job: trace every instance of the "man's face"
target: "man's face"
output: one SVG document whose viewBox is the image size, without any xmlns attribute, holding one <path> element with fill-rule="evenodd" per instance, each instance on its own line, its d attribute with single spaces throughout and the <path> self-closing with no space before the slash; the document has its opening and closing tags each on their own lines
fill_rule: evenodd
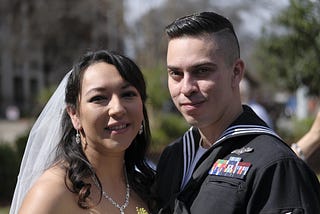
<svg viewBox="0 0 320 214">
<path fill-rule="evenodd" d="M 228 114 L 233 104 L 239 102 L 239 98 L 235 96 L 235 88 L 237 83 L 234 76 L 234 65 L 226 65 L 224 57 L 219 49 L 218 45 L 212 38 L 202 37 L 182 37 L 170 40 L 168 45 L 167 56 L 168 84 L 169 90 L 174 103 L 189 124 L 200 128 L 208 128 L 228 119 Z"/>
</svg>

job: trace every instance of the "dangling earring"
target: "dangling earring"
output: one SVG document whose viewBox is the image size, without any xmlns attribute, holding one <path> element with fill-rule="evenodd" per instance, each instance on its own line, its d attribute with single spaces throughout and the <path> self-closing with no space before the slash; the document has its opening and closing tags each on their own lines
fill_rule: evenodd
<svg viewBox="0 0 320 214">
<path fill-rule="evenodd" d="M 138 134 L 141 135 L 143 132 L 143 124 L 141 124 Z"/>
<path fill-rule="evenodd" d="M 81 142 L 80 133 L 79 135 L 79 130 L 77 130 L 76 137 L 75 139 L 77 144 L 80 144 Z"/>
</svg>

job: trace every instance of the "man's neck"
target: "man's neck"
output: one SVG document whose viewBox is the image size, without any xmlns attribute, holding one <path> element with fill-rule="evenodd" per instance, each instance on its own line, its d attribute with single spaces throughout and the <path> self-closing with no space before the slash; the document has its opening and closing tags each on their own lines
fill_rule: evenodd
<svg viewBox="0 0 320 214">
<path fill-rule="evenodd" d="M 229 114 L 229 117 L 222 117 L 222 120 L 215 123 L 206 127 L 203 127 L 199 128 L 199 131 L 202 139 L 201 146 L 204 148 L 209 149 L 219 138 L 226 129 L 242 114 L 243 110 L 242 106 L 240 106 L 239 110 L 235 111 L 233 114 Z M 227 120 L 225 120 L 225 118 L 230 118 Z"/>
</svg>

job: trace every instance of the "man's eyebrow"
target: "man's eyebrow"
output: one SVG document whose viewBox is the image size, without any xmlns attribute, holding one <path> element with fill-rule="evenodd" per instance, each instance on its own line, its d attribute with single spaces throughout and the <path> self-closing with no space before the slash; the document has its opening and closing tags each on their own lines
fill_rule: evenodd
<svg viewBox="0 0 320 214">
<path fill-rule="evenodd" d="M 203 63 L 198 63 L 191 66 L 191 68 L 208 67 L 218 66 L 216 65 L 218 64 L 211 62 L 201 62 Z"/>
<path fill-rule="evenodd" d="M 210 62 L 202 62 L 194 64 L 187 68 L 190 69 L 192 69 L 190 70 L 195 69 L 201 67 L 216 67 L 217 65 L 216 63 Z M 167 69 L 174 70 L 182 70 L 177 66 L 175 66 L 167 65 Z"/>
<path fill-rule="evenodd" d="M 179 70 L 179 67 L 177 66 L 173 66 L 167 65 L 167 69 L 174 70 Z"/>
</svg>

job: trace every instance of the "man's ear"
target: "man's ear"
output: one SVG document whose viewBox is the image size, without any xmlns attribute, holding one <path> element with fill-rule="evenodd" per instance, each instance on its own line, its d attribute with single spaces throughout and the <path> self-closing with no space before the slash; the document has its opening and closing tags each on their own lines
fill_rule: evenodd
<svg viewBox="0 0 320 214">
<path fill-rule="evenodd" d="M 232 73 L 232 87 L 238 87 L 240 82 L 244 75 L 244 70 L 245 66 L 243 60 L 239 59 L 237 59 L 234 65 Z"/>
<path fill-rule="evenodd" d="M 71 119 L 73 126 L 76 130 L 80 130 L 81 129 L 81 125 L 78 113 L 76 109 L 74 108 L 76 107 L 71 106 L 67 106 L 67 108 L 66 109 L 68 114 Z"/>
</svg>

